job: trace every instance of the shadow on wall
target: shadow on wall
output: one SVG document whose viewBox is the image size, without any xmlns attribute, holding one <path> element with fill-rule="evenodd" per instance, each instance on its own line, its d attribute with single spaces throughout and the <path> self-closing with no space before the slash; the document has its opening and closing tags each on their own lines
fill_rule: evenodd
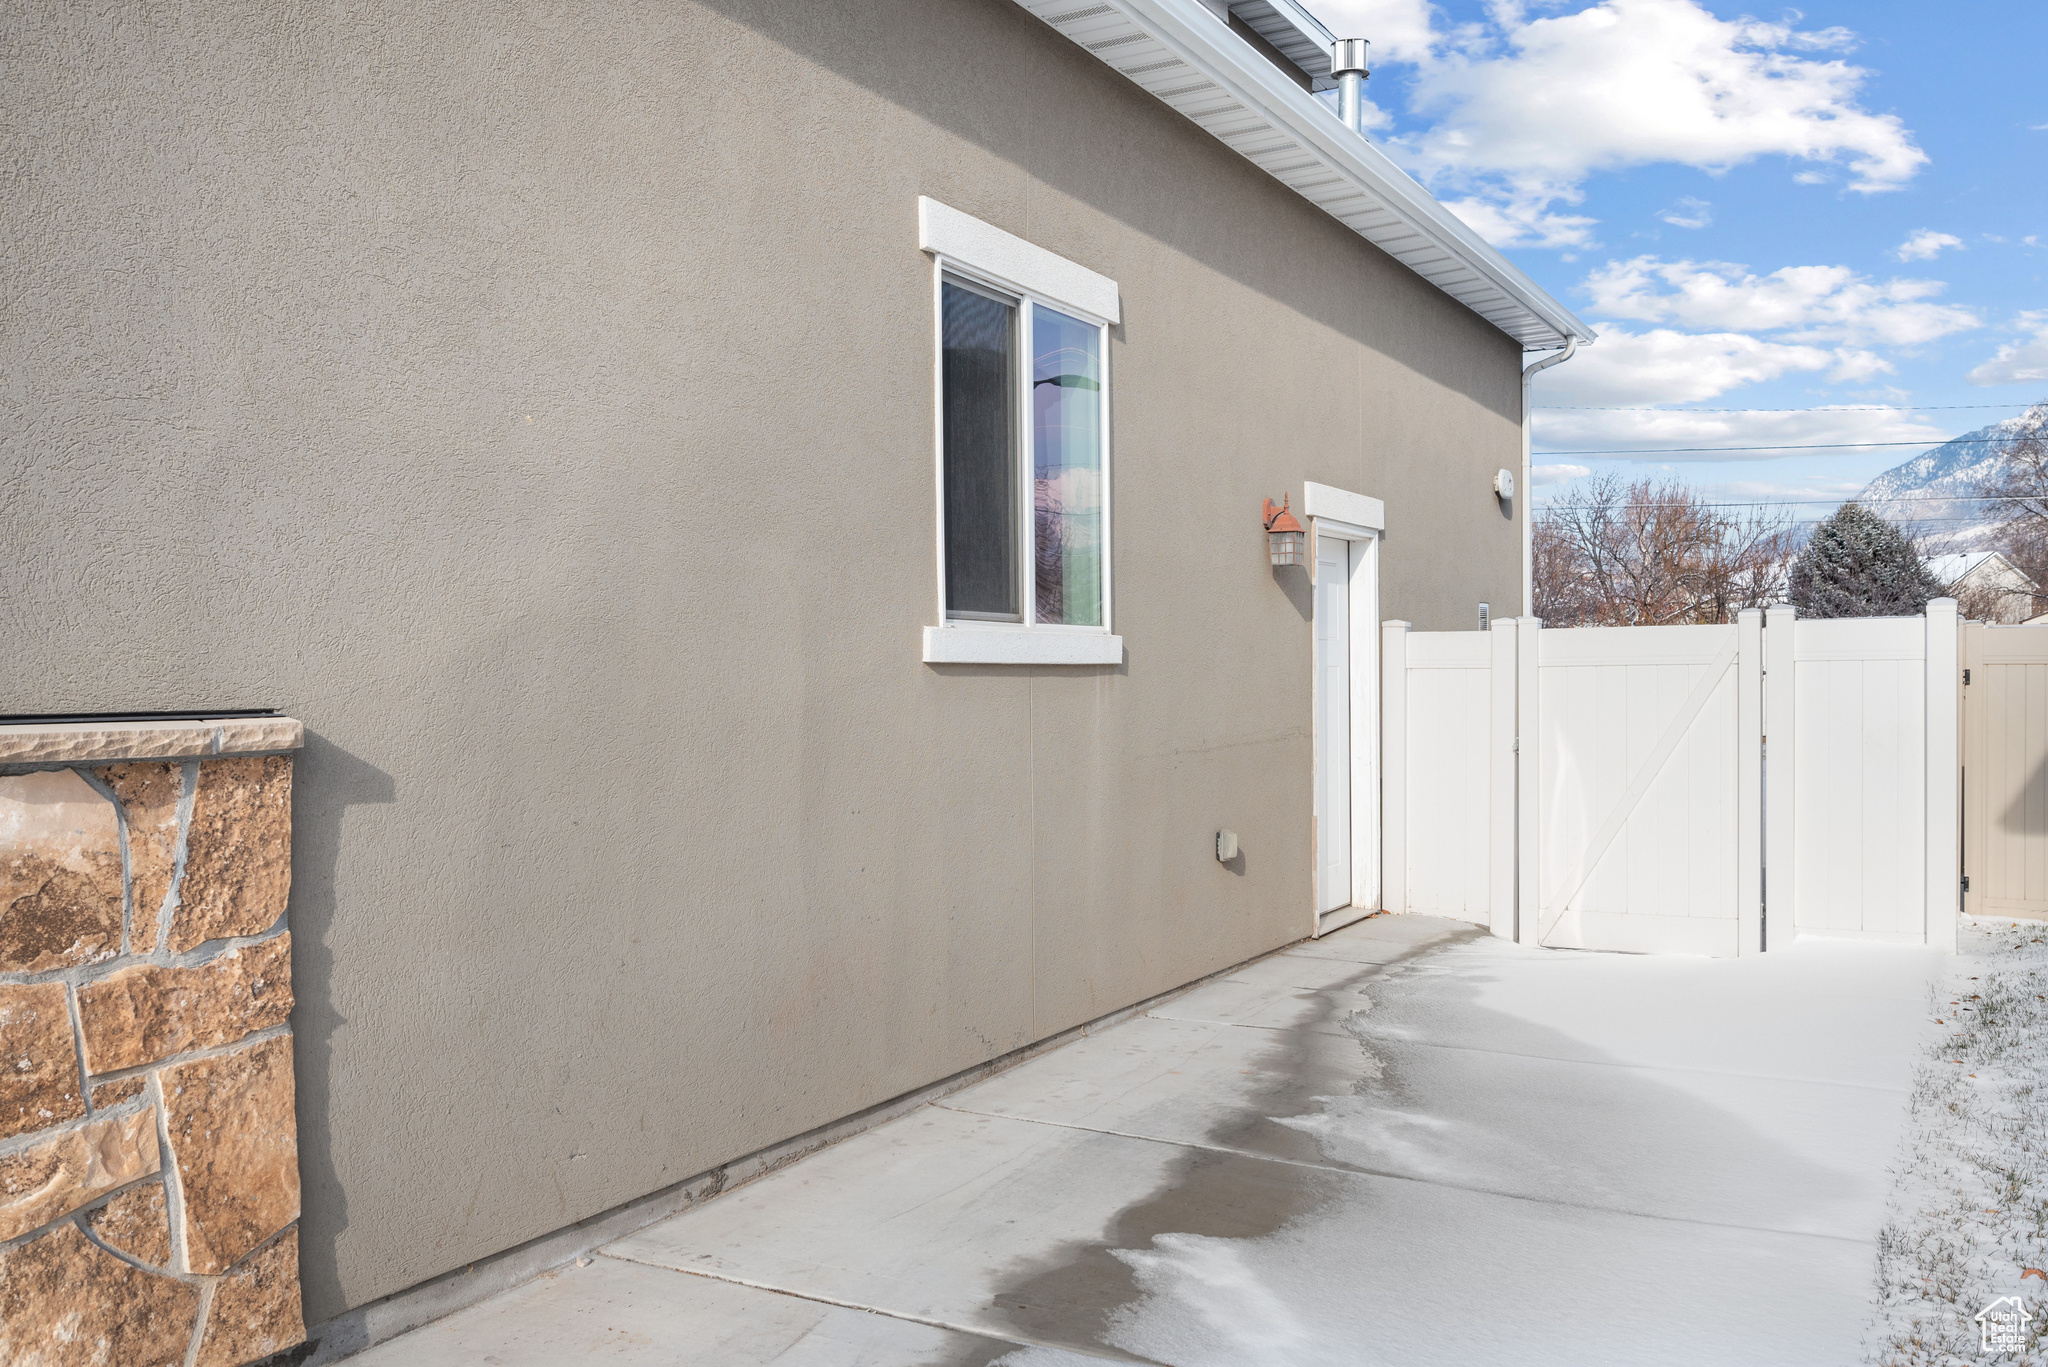
<svg viewBox="0 0 2048 1367">
<path fill-rule="evenodd" d="M 1313 621 L 1313 585 L 1308 568 L 1304 565 L 1273 566 L 1271 570 L 1272 578 L 1305 623 Z"/>
<path fill-rule="evenodd" d="M 1062 192 L 1203 265 L 1395 360 L 1400 364 L 1518 424 L 1520 395 L 1515 384 L 1477 385 L 1490 371 L 1464 362 L 1468 338 L 1453 326 L 1436 347 L 1420 346 L 1402 328 L 1416 313 L 1401 306 L 1401 290 L 1449 304 L 1449 298 L 1285 187 L 1013 3 L 932 5 L 921 0 L 869 0 L 858 14 L 767 0 L 702 0 L 707 7 L 956 137 L 972 142 Z M 1362 267 L 1374 264 L 1395 294 L 1383 295 L 1373 281 L 1371 307 L 1344 308 L 1347 295 L 1311 264 L 1329 259 L 1274 248 L 1274 233 L 1302 236 L 1319 232 L 1357 247 Z M 1202 191 L 1184 172 L 1211 170 L 1173 142 L 1167 129 L 1208 145 L 1216 178 L 1241 177 L 1248 197 L 1263 192 L 1280 196 L 1269 221 L 1249 226 L 1231 216 L 1189 211 Z M 1129 157 L 1104 157 L 1093 111 L 1127 100 L 1131 138 L 1157 153 L 1156 175 L 1134 179 Z M 1471 332 L 1518 356 L 1520 347 L 1474 313 L 1461 310 Z M 1062 84 L 1105 82 L 1101 101 L 1063 101 Z M 759 90 L 761 100 L 790 110 L 787 88 Z M 1035 79 L 1018 81 L 1019 61 L 1028 62 Z M 903 54 L 931 54 L 922 60 L 900 60 Z"/>
<path fill-rule="evenodd" d="M 296 766 L 292 846 L 293 881 L 288 909 L 293 935 L 294 1040 L 303 1214 L 300 1243 L 302 1295 L 313 1309 L 344 1304 L 335 1251 L 338 1234 L 347 1227 L 346 1196 L 334 1164 L 334 1141 L 329 1122 L 333 1035 L 344 1021 L 335 1008 L 331 991 L 335 968 L 329 935 L 336 917 L 335 875 L 341 847 L 343 815 L 349 806 L 395 802 L 394 778 L 309 729 Z"/>
<path fill-rule="evenodd" d="M 2007 833 L 2018 835 L 2048 835 L 2048 802 L 2042 799 L 2048 795 L 2048 760 L 2044 760 L 2031 776 L 2002 816 L 2000 826 Z"/>
</svg>

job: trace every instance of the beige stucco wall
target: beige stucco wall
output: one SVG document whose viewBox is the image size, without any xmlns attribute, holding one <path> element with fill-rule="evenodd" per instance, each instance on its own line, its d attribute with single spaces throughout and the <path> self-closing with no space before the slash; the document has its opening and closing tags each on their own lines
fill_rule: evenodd
<svg viewBox="0 0 2048 1367">
<path fill-rule="evenodd" d="M 1309 638 L 1305 584 L 1265 565 L 1258 503 L 1316 479 L 1385 499 L 1384 615 L 1464 629 L 1478 600 L 1514 610 L 1518 543 L 1487 482 L 1517 455 L 1515 345 L 1003 0 L 494 5 L 427 0 L 363 7 L 34 3 L 5 16 L 7 375 L 6 713 L 271 705 L 302 718 L 293 894 L 306 1312 L 315 1321 L 1299 936 L 1309 916 Z M 1103 671 L 923 666 L 917 641 L 934 605 L 930 264 L 915 248 L 915 197 L 937 197 L 1118 279 L 1126 318 L 1113 337 L 1116 616 L 1127 664 Z M 1217 826 L 1241 832 L 1241 873 L 1210 858 Z"/>
</svg>

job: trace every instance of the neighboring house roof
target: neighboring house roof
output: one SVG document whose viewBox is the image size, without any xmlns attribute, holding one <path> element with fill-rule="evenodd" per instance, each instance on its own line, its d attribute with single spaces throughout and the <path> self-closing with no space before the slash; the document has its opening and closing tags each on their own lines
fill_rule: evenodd
<svg viewBox="0 0 2048 1367">
<path fill-rule="evenodd" d="M 1969 579 L 1984 582 L 2000 581 L 2009 586 L 2034 588 L 2033 580 L 1995 551 L 1979 550 L 1938 555 L 1929 558 L 1925 563 L 1933 579 L 1948 588 L 1960 587 Z"/>
<path fill-rule="evenodd" d="M 1932 577 L 1945 586 L 1957 583 L 1993 556 L 1995 552 L 1981 551 L 1950 553 L 1930 557 L 1925 563 Z"/>
<path fill-rule="evenodd" d="M 1201 0 L 1018 0 L 1025 8 L 1442 290 L 1530 349 L 1560 347 L 1569 337 L 1593 341 L 1591 330 L 1496 251 L 1367 140 L 1346 128 L 1333 112 L 1227 25 Z M 1293 0 L 1229 0 L 1228 10 L 1294 60 L 1329 33 Z"/>
</svg>

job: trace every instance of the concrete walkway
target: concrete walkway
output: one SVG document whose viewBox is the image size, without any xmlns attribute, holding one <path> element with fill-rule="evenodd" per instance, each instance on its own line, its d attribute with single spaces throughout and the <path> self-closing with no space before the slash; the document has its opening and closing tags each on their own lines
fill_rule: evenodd
<svg viewBox="0 0 2048 1367">
<path fill-rule="evenodd" d="M 1874 1247 L 1937 956 L 1916 950 L 1821 944 L 1734 962 L 1532 951 L 1434 918 L 1381 916 L 1269 957 L 606 1247 L 594 1257 L 356 1357 L 362 1367 L 781 1364 L 785 1367 L 994 1363 L 1023 1367 L 1138 1361 L 1185 1367 L 1330 1364 L 1846 1363 L 1856 1360 L 1872 1294 Z"/>
</svg>

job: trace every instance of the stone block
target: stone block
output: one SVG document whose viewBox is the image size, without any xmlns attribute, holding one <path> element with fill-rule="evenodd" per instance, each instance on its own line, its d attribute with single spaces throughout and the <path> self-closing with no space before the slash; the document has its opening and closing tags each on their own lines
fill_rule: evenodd
<svg viewBox="0 0 2048 1367">
<path fill-rule="evenodd" d="M 304 744 L 304 727 L 300 721 L 287 717 L 253 717 L 221 720 L 217 723 L 218 752 L 228 754 L 297 749 Z"/>
<path fill-rule="evenodd" d="M 87 1217 L 93 1233 L 100 1241 L 142 1262 L 161 1267 L 167 1266 L 172 1255 L 165 1188 L 159 1180 L 123 1192 Z"/>
<path fill-rule="evenodd" d="M 177 808 L 183 785 L 182 766 L 169 763 L 140 763 L 109 766 L 97 772 L 119 797 L 128 825 L 131 901 L 129 951 L 144 955 L 155 949 L 161 912 L 170 890 L 175 863 L 178 828 Z"/>
<path fill-rule="evenodd" d="M 140 1095 L 145 1088 L 147 1079 L 140 1076 L 113 1082 L 96 1085 L 91 1090 L 92 1107 L 96 1110 L 104 1110 L 120 1104 Z"/>
<path fill-rule="evenodd" d="M 47 1142 L 0 1157 L 0 1241 L 16 1238 L 85 1205 L 102 1195 L 159 1171 L 160 1162 L 155 1108 L 146 1108 L 138 1114 L 106 1118 L 59 1134 Z"/>
<path fill-rule="evenodd" d="M 84 1115 L 77 1061 L 63 983 L 49 983 L 31 986 L 0 986 L 0 1139 L 55 1125 Z"/>
<path fill-rule="evenodd" d="M 160 1071 L 172 1150 L 182 1189 L 184 1233 L 190 1271 L 209 1274 L 224 1272 L 299 1215 L 300 1190 L 295 1129 L 292 1040 L 282 1035 L 224 1055 L 168 1067 Z"/>
<path fill-rule="evenodd" d="M 0 763 L 12 764 L 150 759 L 213 754 L 218 727 L 209 721 L 154 722 L 28 723 L 0 726 Z"/>
<path fill-rule="evenodd" d="M 147 965 L 119 970 L 101 981 L 79 988 L 79 1009 L 89 1071 L 98 1074 L 139 1067 L 187 1050 L 231 1043 L 254 1031 L 285 1022 L 292 1008 L 288 933 L 228 952 L 204 964 L 190 967 Z"/>
<path fill-rule="evenodd" d="M 298 1272 L 297 1233 L 295 1228 L 217 1284 L 196 1360 L 196 1367 L 241 1367 L 296 1345 L 305 1339 Z"/>
<path fill-rule="evenodd" d="M 118 819 L 113 805 L 77 773 L 63 770 L 0 777 L 0 972 L 34 972 L 94 962 L 118 954 L 121 946 L 122 874 Z"/>
<path fill-rule="evenodd" d="M 273 925 L 284 912 L 290 884 L 290 835 L 291 761 L 287 755 L 206 759 L 199 764 L 192 814 L 188 828 L 186 862 L 170 936 L 170 949 L 180 954 L 210 939 L 258 934 Z"/>
<path fill-rule="evenodd" d="M 199 1309 L 200 1290 L 197 1286 L 141 1270 L 93 1244 L 74 1224 L 67 1223 L 38 1239 L 0 1255 L 0 1362 L 12 1367 L 183 1367 Z"/>
</svg>

